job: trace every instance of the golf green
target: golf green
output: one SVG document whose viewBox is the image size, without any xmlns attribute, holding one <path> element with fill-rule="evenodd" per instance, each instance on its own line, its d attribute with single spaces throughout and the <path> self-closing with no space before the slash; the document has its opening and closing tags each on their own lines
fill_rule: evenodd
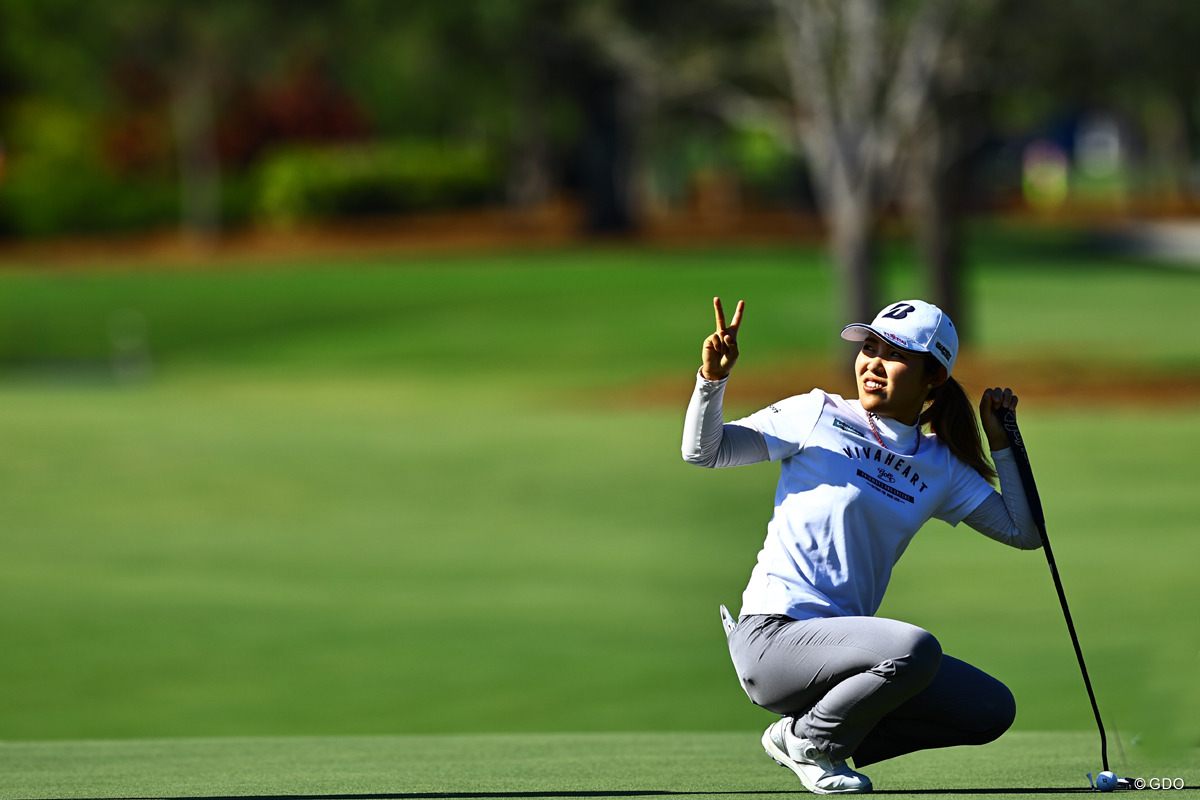
<svg viewBox="0 0 1200 800">
<path fill-rule="evenodd" d="M 772 762 L 760 748 L 757 730 L 735 733 L 655 733 L 392 736 L 369 737 L 193 739 L 0 744 L 0 800 L 73 800 L 77 798 L 269 798 L 273 800 L 423 800 L 464 798 L 697 797 L 750 798 L 803 791 L 793 774 Z M 999 794 L 1013 798 L 1040 797 L 1049 793 L 1089 791 L 1086 773 L 1100 770 L 1095 737 L 1076 732 L 1011 732 L 989 746 L 923 752 L 877 765 L 869 771 L 878 794 L 965 796 Z M 1190 795 L 1200 776 L 1200 752 L 1168 762 L 1147 762 L 1130 753 L 1128 766 L 1113 761 L 1117 775 L 1186 781 Z"/>
<path fill-rule="evenodd" d="M 680 462 L 679 427 L 715 294 L 748 300 L 742 359 L 727 398 L 731 415 L 763 403 L 763 385 L 805 392 L 793 379 L 829 359 L 838 321 L 825 262 L 814 249 L 789 248 L 691 252 L 620 248 L 169 271 L 151 266 L 54 272 L 14 269 L 0 273 L 0 484 L 6 488 L 0 539 L 0 789 L 8 797 L 234 796 L 430 792 L 792 791 L 795 781 L 756 751 L 769 715 L 750 705 L 734 681 L 715 612 L 718 602 L 736 606 L 770 514 L 777 466 L 706 472 Z M 1185 393 L 1160 397 L 1139 382 L 1149 372 L 1188 389 L 1198 372 L 1194 306 L 1200 275 L 996 251 L 970 273 L 977 342 L 962 363 L 1005 366 L 994 378 L 1019 390 L 1034 370 L 1050 403 L 1030 397 L 1019 411 L 1062 577 L 1108 729 L 1135 767 L 1151 756 L 1178 770 L 1194 768 L 1197 651 L 1194 454 L 1200 451 L 1200 411 Z M 882 613 L 928 627 L 949 651 L 1008 683 L 1019 701 L 1015 731 L 989 748 L 917 755 L 872 772 L 881 789 L 1079 787 L 1097 766 L 1094 724 L 1043 555 L 1011 551 L 959 527 L 930 524 L 900 561 Z M 890 294 L 919 293 L 916 269 L 903 258 L 884 272 Z"/>
</svg>

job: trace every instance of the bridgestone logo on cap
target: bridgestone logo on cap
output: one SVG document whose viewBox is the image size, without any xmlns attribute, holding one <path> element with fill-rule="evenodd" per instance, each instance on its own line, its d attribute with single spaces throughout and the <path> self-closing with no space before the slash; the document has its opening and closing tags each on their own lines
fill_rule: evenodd
<svg viewBox="0 0 1200 800">
<path fill-rule="evenodd" d="M 945 358 L 948 362 L 951 358 L 951 355 L 948 349 L 940 342 L 934 342 L 935 346 L 938 350 Z"/>
</svg>

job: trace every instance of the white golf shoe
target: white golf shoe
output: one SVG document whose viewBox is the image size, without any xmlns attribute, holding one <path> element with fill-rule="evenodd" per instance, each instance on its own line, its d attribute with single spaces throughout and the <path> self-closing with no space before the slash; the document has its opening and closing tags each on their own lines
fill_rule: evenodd
<svg viewBox="0 0 1200 800">
<path fill-rule="evenodd" d="M 843 760 L 834 761 L 819 752 L 809 740 L 796 737 L 790 730 L 791 719 L 785 717 L 768 727 L 762 736 L 762 744 L 768 755 L 779 764 L 792 770 L 806 789 L 816 794 L 865 793 L 872 791 L 872 784 L 868 777 L 850 769 Z"/>
</svg>

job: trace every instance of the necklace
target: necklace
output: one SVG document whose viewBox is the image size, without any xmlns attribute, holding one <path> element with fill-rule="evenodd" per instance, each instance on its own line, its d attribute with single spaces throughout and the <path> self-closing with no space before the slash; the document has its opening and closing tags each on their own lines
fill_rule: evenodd
<svg viewBox="0 0 1200 800">
<path fill-rule="evenodd" d="M 881 448 L 890 450 L 884 442 L 875 424 L 875 419 L 876 415 L 868 410 L 867 417 L 871 432 Z M 915 456 L 919 450 L 921 439 L 920 431 L 918 430 L 916 440 L 916 444 L 912 453 L 906 456 L 910 458 Z"/>
</svg>

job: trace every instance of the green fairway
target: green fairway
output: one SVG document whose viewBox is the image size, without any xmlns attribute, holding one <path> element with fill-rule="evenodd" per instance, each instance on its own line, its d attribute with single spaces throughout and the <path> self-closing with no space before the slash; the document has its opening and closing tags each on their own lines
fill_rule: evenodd
<svg viewBox="0 0 1200 800">
<path fill-rule="evenodd" d="M 0 537 L 0 741 L 184 737 L 664 731 L 706 731 L 750 744 L 770 718 L 742 696 L 725 653 L 715 607 L 736 604 L 762 538 L 778 468 L 767 465 L 717 474 L 683 465 L 678 454 L 680 425 L 715 293 L 748 300 L 740 374 L 753 379 L 831 355 L 838 325 L 823 257 L 815 250 L 779 248 L 700 253 L 630 249 L 234 266 L 206 272 L 156 269 L 1 273 L 0 479 L 7 493 Z M 1197 744 L 1197 561 L 1193 453 L 1200 451 L 1200 408 L 1112 405 L 1083 396 L 1077 405 L 1022 405 L 1022 421 L 1046 507 L 1050 533 L 1106 720 L 1125 746 L 1170 755 Z M 930 628 L 950 651 L 1009 683 L 1018 699 L 1017 731 L 1090 731 L 1094 725 L 1044 559 L 935 523 L 904 556 L 883 612 Z M 1117 264 L 1098 270 L 1054 259 L 982 262 L 973 273 L 982 358 L 1022 351 L 1063 366 L 1063 392 L 1070 397 L 1072 363 L 1195 375 L 1198 277 Z M 114 321 L 143 322 L 149 371 L 125 380 L 111 370 Z M 887 273 L 897 295 L 919 292 L 919 281 L 900 256 Z M 1076 290 L 1105 322 L 1109 345 L 1070 298 Z M 733 384 L 730 408 L 750 411 L 759 401 Z M 1160 318 L 1184 326 L 1164 338 Z"/>
<path fill-rule="evenodd" d="M 711 323 L 711 297 L 717 293 L 755 298 L 755 338 L 764 357 L 794 357 L 799 346 L 823 355 L 832 348 L 826 333 L 836 320 L 829 302 L 831 281 L 824 258 L 811 248 L 709 252 L 573 249 L 510 254 L 298 263 L 288 267 L 249 264 L 212 271 L 128 271 L 115 267 L 88 274 L 22 270 L 0 275 L 0 358 L 14 369 L 34 371 L 110 359 L 114 346 L 113 328 L 129 311 L 142 320 L 149 348 L 162 363 L 177 368 L 200 365 L 226 370 L 240 366 L 272 371 L 389 370 L 428 380 L 456 376 L 477 384 L 482 378 L 503 375 L 505 383 L 536 383 L 541 390 L 575 382 L 625 381 L 662 373 L 694 358 L 695 330 Z M 613 347 L 632 349 L 617 369 L 609 361 Z"/>
<path fill-rule="evenodd" d="M 104 742 L 32 743 L 0 746 L 0 800 L 68 800 L 72 798 L 117 798 L 260 797 L 329 800 L 423 800 L 427 798 L 702 797 L 754 798 L 766 795 L 804 793 L 794 775 L 766 758 L 754 733 L 639 733 L 617 734 L 388 736 L 384 737 L 211 739 Z M 1013 733 L 986 747 L 923 752 L 874 766 L 870 771 L 877 793 L 963 795 L 1000 794 L 1013 798 L 1041 797 L 1048 793 L 1088 791 L 1086 772 L 1098 772 L 1093 739 L 1077 732 Z M 1200 758 L 1194 753 L 1171 762 L 1138 761 L 1112 765 L 1119 776 L 1185 780 L 1190 794 L 1200 770 Z"/>
<path fill-rule="evenodd" d="M 113 264 L 76 272 L 9 265 L 0 275 L 0 362 L 9 374 L 60 375 L 84 365 L 104 364 L 112 357 L 123 323 L 133 316 L 158 364 L 174 369 L 203 365 L 223 370 L 251 366 L 257 371 L 401 371 L 424 382 L 455 376 L 474 384 L 486 377 L 548 390 L 575 383 L 603 385 L 674 373 L 697 356 L 697 332 L 711 323 L 711 296 L 748 300 L 744 334 L 754 365 L 774 365 L 842 354 L 835 333 L 844 324 L 834 303 L 831 267 L 819 248 L 776 248 L 698 251 L 645 248 L 570 249 L 501 254 L 299 261 L 290 265 L 236 263 L 209 270 Z M 1038 363 L 1071 363 L 1082 338 L 1098 336 L 1106 348 L 1091 358 L 1114 366 L 1200 369 L 1199 324 L 1192 309 L 1200 294 L 1200 275 L 1126 262 L 1023 252 L 995 257 L 981 251 L 967 277 L 977 348 L 990 355 L 1029 358 Z M 905 250 L 898 249 L 886 258 L 881 297 L 917 296 L 927 291 Z"/>
<path fill-rule="evenodd" d="M 716 622 L 716 603 L 735 603 L 759 542 L 773 479 L 769 465 L 719 475 L 689 468 L 676 458 L 678 412 L 505 406 L 501 428 L 464 398 L 434 399 L 382 380 L 224 382 L 209 378 L 134 389 L 9 391 L 2 438 L 15 454 L 0 472 L 10 491 L 1 592 L 8 641 L 3 660 L 4 738 L 176 735 L 488 730 L 723 729 L 762 722 L 733 681 Z M 1179 707 L 1158 694 L 1191 671 L 1195 640 L 1190 608 L 1195 547 L 1186 501 L 1173 511 L 1162 499 L 1188 496 L 1188 453 L 1200 446 L 1197 416 L 1148 417 L 1136 411 L 1098 415 L 1032 414 L 1024 427 L 1038 463 L 1064 581 L 1112 721 L 1143 724 Z M 947 650 L 994 669 L 1018 692 L 1022 728 L 1088 727 L 1090 717 L 1042 555 L 1009 551 L 977 536 L 937 524 L 919 538 L 901 564 L 885 611 L 937 631 Z M 1084 453 L 1076 445 L 1098 426 L 1112 432 L 1110 450 Z M 716 507 L 705 501 L 719 480 L 730 499 Z"/>
</svg>

